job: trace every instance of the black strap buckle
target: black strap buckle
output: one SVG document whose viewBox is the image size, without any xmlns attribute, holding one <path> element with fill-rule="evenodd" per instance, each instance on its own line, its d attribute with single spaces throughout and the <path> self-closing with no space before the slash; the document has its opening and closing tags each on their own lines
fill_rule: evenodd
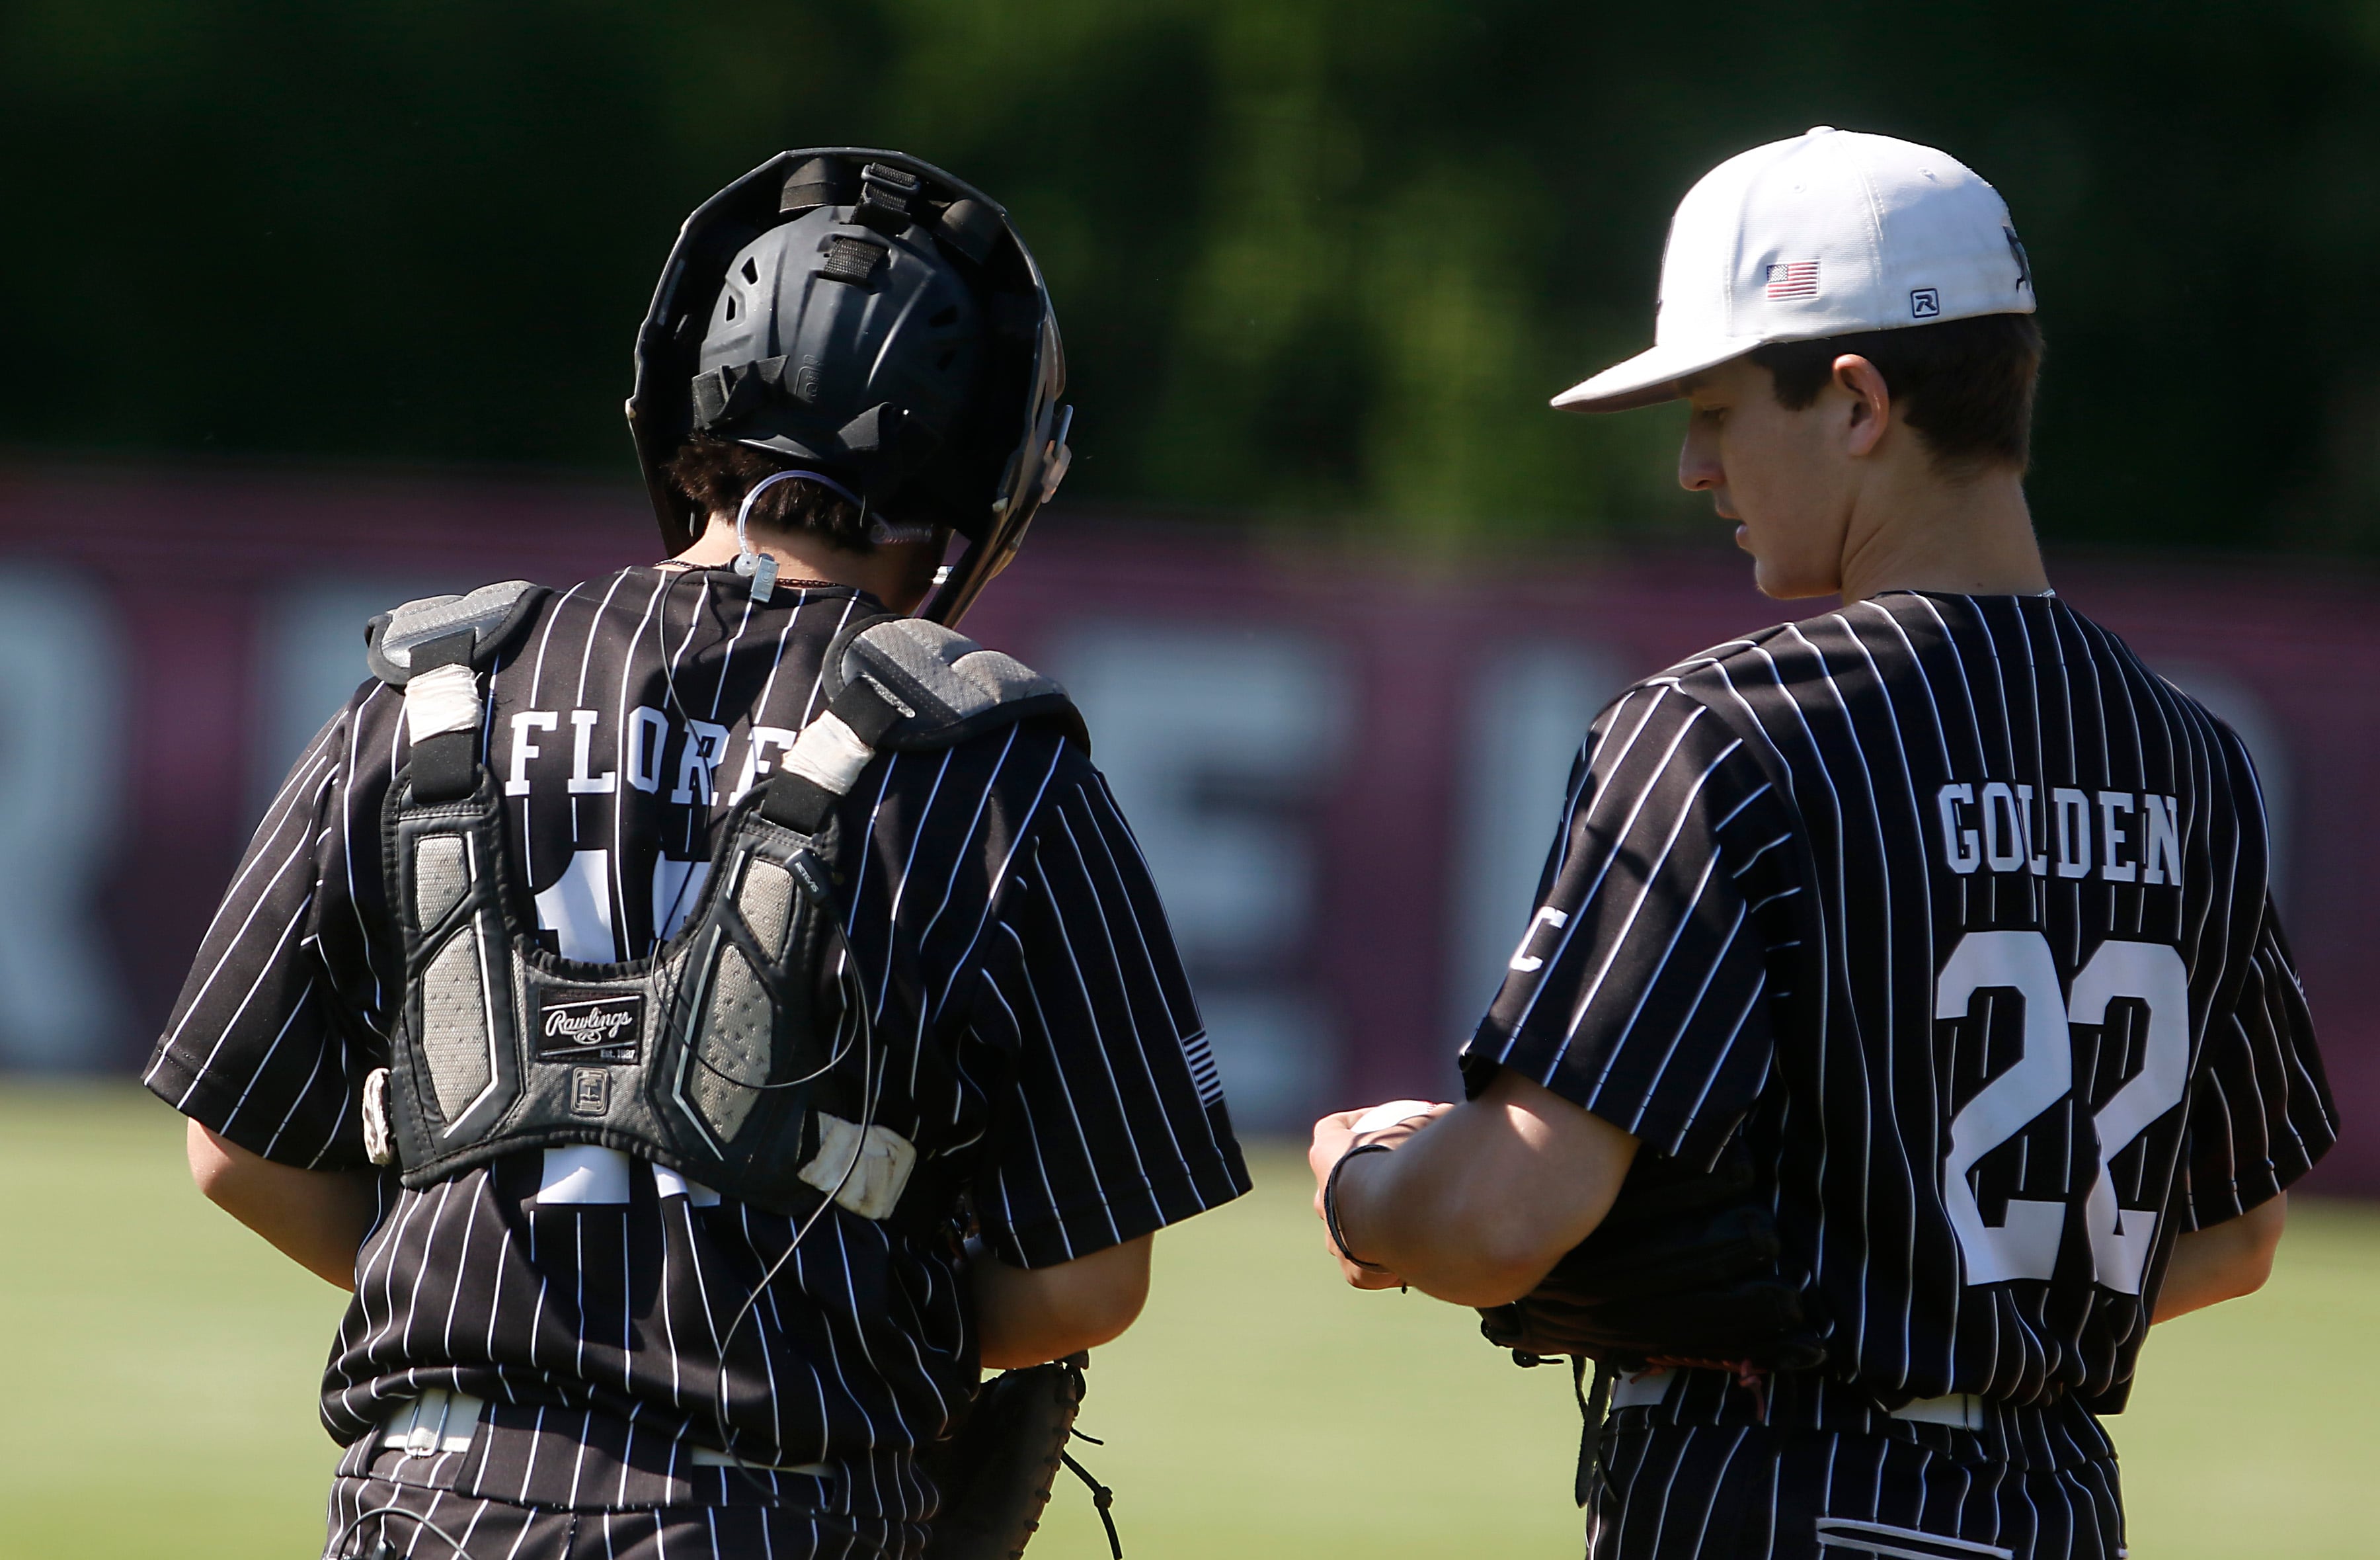
<svg viewBox="0 0 2380 1560">
<path fill-rule="evenodd" d="M 916 219 L 914 203 L 921 189 L 921 182 L 917 175 L 886 164 L 871 163 L 863 167 L 861 196 L 854 210 L 852 221 L 891 235 L 902 232 Z"/>
</svg>

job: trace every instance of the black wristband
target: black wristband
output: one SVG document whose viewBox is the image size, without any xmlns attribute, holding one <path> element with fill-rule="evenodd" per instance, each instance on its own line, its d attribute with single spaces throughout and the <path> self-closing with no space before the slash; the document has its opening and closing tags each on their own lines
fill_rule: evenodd
<svg viewBox="0 0 2380 1560">
<path fill-rule="evenodd" d="M 1391 1152 L 1391 1145 L 1382 1142 L 1371 1142 L 1354 1147 L 1343 1152 L 1334 1164 L 1325 1182 L 1323 1197 L 1323 1213 L 1327 1230 L 1334 1245 L 1344 1259 L 1357 1267 L 1377 1272 L 1388 1271 L 1383 1264 L 1367 1261 L 1354 1255 L 1349 1246 L 1339 1215 L 1337 1201 L 1337 1190 L 1341 1176 L 1347 1164 L 1354 1158 L 1366 1153 Z"/>
</svg>

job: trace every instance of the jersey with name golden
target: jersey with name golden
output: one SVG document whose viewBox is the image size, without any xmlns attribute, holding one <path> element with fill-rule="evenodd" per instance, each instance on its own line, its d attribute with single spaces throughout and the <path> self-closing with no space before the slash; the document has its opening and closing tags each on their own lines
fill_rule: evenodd
<svg viewBox="0 0 2380 1560">
<path fill-rule="evenodd" d="M 2237 736 L 2061 599 L 1893 593 L 1709 650 L 1635 686 L 1601 714 L 1582 753 L 1534 917 L 1464 1059 L 1475 1088 L 1494 1066 L 1513 1067 L 1641 1139 L 1646 1151 L 1708 1166 L 1742 1141 L 1761 1171 L 1783 1253 L 1825 1335 L 1826 1371 L 1779 1381 L 1763 1410 L 1773 1423 L 1864 1427 L 1882 1405 L 1964 1392 L 2003 1406 L 2121 1407 L 2174 1238 L 2269 1200 L 2334 1140 L 2337 1119 L 2268 883 L 2270 845 L 2252 767 Z M 1685 1394 L 1660 1410 L 1687 1424 L 1755 1410 Z"/>
<path fill-rule="evenodd" d="M 2179 798 L 2156 793 L 2049 787 L 2044 821 L 2033 784 L 1994 780 L 1978 784 L 1963 781 L 1944 784 L 1936 794 L 1945 864 L 1954 873 L 2028 871 L 2034 875 L 2080 879 L 2096 875 L 2108 883 L 2179 884 L 2182 872 Z"/>
</svg>

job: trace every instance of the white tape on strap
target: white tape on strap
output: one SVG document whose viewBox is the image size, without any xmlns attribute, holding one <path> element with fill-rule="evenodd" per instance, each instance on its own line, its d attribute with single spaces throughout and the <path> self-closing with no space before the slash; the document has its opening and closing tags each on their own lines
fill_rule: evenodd
<svg viewBox="0 0 2380 1560">
<path fill-rule="evenodd" d="M 806 726 L 783 762 L 788 769 L 832 794 L 845 795 L 875 752 L 838 716 L 828 711 Z"/>
<path fill-rule="evenodd" d="M 418 745 L 426 738 L 452 732 L 478 729 L 480 719 L 480 701 L 475 675 L 467 664 L 450 664 L 414 674 L 404 685 L 404 708 L 409 742 Z"/>
<path fill-rule="evenodd" d="M 368 1072 L 363 1087 L 360 1106 L 363 1139 L 368 1159 L 375 1165 L 387 1166 L 396 1164 L 396 1155 L 388 1103 L 390 1070 L 384 1066 Z"/>
<path fill-rule="evenodd" d="M 882 1220 L 895 1208 L 917 1160 L 917 1150 L 908 1140 L 888 1128 L 872 1123 L 865 1127 L 821 1111 L 817 1114 L 820 1147 L 811 1161 L 798 1169 L 798 1178 L 864 1219 Z"/>
</svg>

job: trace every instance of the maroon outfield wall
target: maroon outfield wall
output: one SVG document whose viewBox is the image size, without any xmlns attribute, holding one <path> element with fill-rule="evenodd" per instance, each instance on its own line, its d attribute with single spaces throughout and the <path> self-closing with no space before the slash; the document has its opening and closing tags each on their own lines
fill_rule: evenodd
<svg viewBox="0 0 2380 1560">
<path fill-rule="evenodd" d="M 1314 1107 L 1448 1088 L 1451 1053 L 1522 924 L 1571 751 L 1594 708 L 1624 680 L 1777 615 L 1724 551 L 1415 574 L 1346 552 L 1281 546 L 1235 533 L 1105 521 L 1061 508 L 969 619 L 969 630 L 1060 675 L 1087 709 L 1106 767 L 1144 839 L 1197 980 L 1237 1110 L 1255 1126 L 1294 1128 Z M 560 583 L 654 555 L 649 523 L 632 492 L 522 481 L 22 468 L 0 473 L 0 880 L 17 890 L 0 898 L 0 1066 L 128 1067 L 144 1053 L 273 777 L 361 673 L 361 619 L 404 597 L 516 576 Z M 2380 1192 L 2380 1146 L 2353 1129 L 2380 1102 L 2380 1023 L 2360 993 L 2380 925 L 2380 582 L 2303 566 L 2204 565 L 2095 558 L 2058 569 L 2065 592 L 2242 727 L 2266 772 L 2285 847 L 2283 900 L 2350 1131 L 2319 1177 L 2328 1189 Z"/>
</svg>

